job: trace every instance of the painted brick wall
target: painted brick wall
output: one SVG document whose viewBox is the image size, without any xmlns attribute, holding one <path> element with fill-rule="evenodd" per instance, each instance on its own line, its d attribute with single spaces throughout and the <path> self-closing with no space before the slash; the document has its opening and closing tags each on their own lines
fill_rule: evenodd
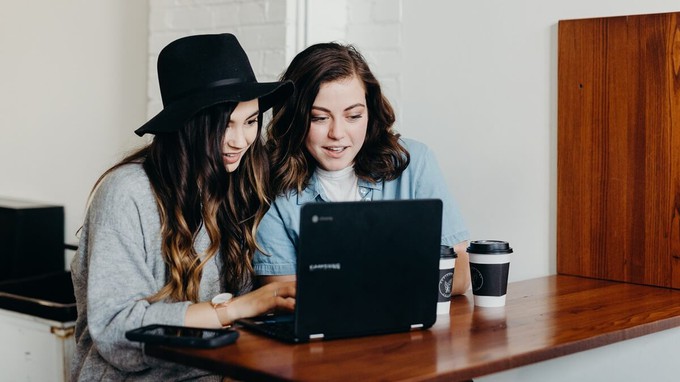
<svg viewBox="0 0 680 382">
<path fill-rule="evenodd" d="M 184 36 L 203 33 L 222 33 L 227 32 L 235 34 L 247 53 L 259 81 L 271 81 L 277 78 L 296 49 L 295 43 L 297 22 L 296 0 L 149 0 L 149 49 L 148 104 L 147 113 L 149 117 L 155 115 L 162 107 L 156 69 L 157 56 L 161 49 L 171 41 Z"/>
<path fill-rule="evenodd" d="M 348 0 L 347 27 L 347 41 L 355 45 L 366 58 L 373 72 L 381 83 L 383 91 L 392 104 L 397 115 L 397 130 L 400 122 L 401 74 L 402 59 L 401 52 L 401 25 L 402 19 L 401 4 L 402 0 Z"/>
<path fill-rule="evenodd" d="M 400 119 L 399 104 L 401 92 L 401 44 L 402 0 L 307 0 L 306 4 L 305 31 L 305 47 L 318 42 L 336 41 L 354 44 L 366 58 L 372 70 L 381 83 L 383 90 L 395 108 L 397 115 L 397 126 Z"/>
<path fill-rule="evenodd" d="M 191 34 L 228 32 L 236 34 L 248 54 L 259 81 L 272 81 L 279 76 L 296 53 L 313 43 L 333 40 L 353 44 L 363 53 L 383 86 L 385 92 L 399 114 L 401 53 L 401 0 L 149 0 L 149 54 L 148 113 L 150 118 L 162 108 L 156 72 L 157 54 L 166 44 L 177 38 Z"/>
</svg>

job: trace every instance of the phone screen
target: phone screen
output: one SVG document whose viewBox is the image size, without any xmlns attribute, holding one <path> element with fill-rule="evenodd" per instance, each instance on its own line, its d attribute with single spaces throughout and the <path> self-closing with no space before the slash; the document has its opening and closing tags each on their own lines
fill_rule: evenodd
<svg viewBox="0 0 680 382">
<path fill-rule="evenodd" d="M 195 347 L 208 348 L 223 346 L 235 342 L 239 336 L 238 332 L 232 329 L 208 329 L 177 326 L 161 325 L 156 324 L 142 327 L 126 332 L 126 338 L 133 341 L 137 341 L 149 343 Z"/>
</svg>

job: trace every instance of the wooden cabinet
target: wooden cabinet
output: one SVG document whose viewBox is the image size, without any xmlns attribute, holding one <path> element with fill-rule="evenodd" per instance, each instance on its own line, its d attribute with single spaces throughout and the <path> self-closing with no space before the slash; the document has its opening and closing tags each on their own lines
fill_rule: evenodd
<svg viewBox="0 0 680 382">
<path fill-rule="evenodd" d="M 560 21 L 558 31 L 558 166 L 557 233 L 557 273 L 676 288 L 680 288 L 680 38 L 679 13 L 656 14 Z"/>
</svg>

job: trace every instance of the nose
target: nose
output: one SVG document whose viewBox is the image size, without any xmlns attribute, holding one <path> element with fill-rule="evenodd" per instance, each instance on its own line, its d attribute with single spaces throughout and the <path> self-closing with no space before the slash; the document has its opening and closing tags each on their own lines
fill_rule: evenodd
<svg viewBox="0 0 680 382">
<path fill-rule="evenodd" d="M 233 127 L 228 127 L 225 133 L 225 138 L 227 145 L 233 148 L 239 149 L 246 148 L 247 144 L 245 136 L 243 129 L 239 126 Z"/>
<path fill-rule="evenodd" d="M 329 125 L 328 136 L 330 138 L 336 140 L 338 140 L 344 137 L 345 133 L 345 127 L 342 122 L 331 121 Z"/>
</svg>

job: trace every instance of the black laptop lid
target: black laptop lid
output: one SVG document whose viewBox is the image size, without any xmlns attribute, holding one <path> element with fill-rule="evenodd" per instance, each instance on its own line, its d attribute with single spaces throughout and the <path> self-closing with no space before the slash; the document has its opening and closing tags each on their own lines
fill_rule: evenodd
<svg viewBox="0 0 680 382">
<path fill-rule="evenodd" d="M 300 237 L 297 265 L 297 284 L 295 332 L 301 338 L 335 338 L 403 331 L 416 327 L 428 328 L 434 324 L 436 315 L 439 251 L 441 236 L 442 203 L 439 199 L 413 200 L 357 202 L 314 203 L 304 205 L 301 212 Z"/>
</svg>

